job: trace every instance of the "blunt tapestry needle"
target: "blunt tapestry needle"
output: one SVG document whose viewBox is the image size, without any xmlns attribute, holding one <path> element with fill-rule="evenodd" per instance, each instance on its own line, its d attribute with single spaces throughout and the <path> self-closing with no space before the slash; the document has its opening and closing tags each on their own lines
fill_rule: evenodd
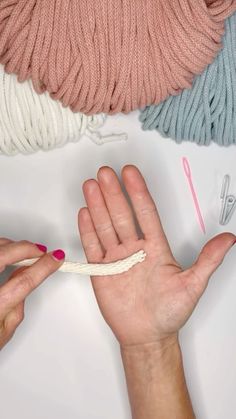
<svg viewBox="0 0 236 419">
<path fill-rule="evenodd" d="M 221 225 L 225 225 L 228 224 L 232 217 L 235 211 L 236 207 L 236 197 L 233 195 L 228 193 L 229 191 L 230 182 L 231 180 L 229 175 L 228 174 L 224 177 L 223 181 L 220 198 L 221 198 L 222 204 L 221 210 L 220 219 L 219 221 Z"/>
<path fill-rule="evenodd" d="M 186 157 L 185 157 L 182 159 L 184 171 L 186 175 L 190 188 L 194 203 L 197 214 L 200 227 L 203 233 L 205 234 L 206 232 L 205 224 L 203 219 L 199 203 L 195 189 L 193 184 L 190 166 L 188 161 Z"/>
</svg>

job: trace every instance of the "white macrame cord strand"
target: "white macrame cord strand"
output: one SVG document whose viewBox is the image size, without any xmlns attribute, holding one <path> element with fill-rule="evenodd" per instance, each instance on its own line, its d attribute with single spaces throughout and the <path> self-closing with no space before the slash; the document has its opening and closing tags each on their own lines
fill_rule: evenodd
<svg viewBox="0 0 236 419">
<path fill-rule="evenodd" d="M 144 261 L 146 257 L 146 253 L 142 250 L 122 260 L 119 260 L 115 262 L 102 264 L 89 264 L 76 262 L 66 261 L 61 266 L 58 270 L 62 272 L 73 273 L 84 275 L 94 276 L 92 275 L 100 276 L 113 275 L 120 274 L 126 272 L 134 266 Z M 13 266 L 30 266 L 38 260 L 38 258 L 34 258 L 32 259 L 27 259 L 13 264 Z"/>
</svg>

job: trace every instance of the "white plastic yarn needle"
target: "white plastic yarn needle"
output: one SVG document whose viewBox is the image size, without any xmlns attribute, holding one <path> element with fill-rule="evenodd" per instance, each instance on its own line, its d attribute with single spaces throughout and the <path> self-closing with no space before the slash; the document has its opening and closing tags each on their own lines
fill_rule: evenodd
<svg viewBox="0 0 236 419">
<path fill-rule="evenodd" d="M 197 196 L 193 183 L 192 178 L 190 166 L 188 161 L 186 157 L 185 157 L 182 159 L 184 171 L 186 175 L 190 188 L 194 203 L 197 214 L 200 227 L 203 233 L 205 234 L 206 232 L 205 224 L 203 218 L 200 208 L 199 202 Z"/>
<path fill-rule="evenodd" d="M 222 201 L 221 211 L 219 223 L 224 226 L 226 217 L 227 209 L 227 199 L 229 188 L 230 183 L 230 179 L 229 175 L 225 175 L 223 180 L 221 192 L 220 198 Z"/>
<path fill-rule="evenodd" d="M 235 211 L 236 207 L 236 198 L 235 196 L 231 194 L 231 195 L 228 194 L 229 190 L 230 182 L 231 180 L 229 174 L 225 175 L 223 180 L 221 193 L 220 197 L 222 201 L 221 211 L 220 215 L 220 219 L 219 221 L 221 225 L 225 225 L 228 224 L 232 217 Z"/>
<path fill-rule="evenodd" d="M 227 210 L 223 225 L 225 225 L 229 223 L 235 211 L 236 205 L 236 199 L 234 195 L 228 195 L 226 198 L 226 203 L 225 203 Z"/>
</svg>

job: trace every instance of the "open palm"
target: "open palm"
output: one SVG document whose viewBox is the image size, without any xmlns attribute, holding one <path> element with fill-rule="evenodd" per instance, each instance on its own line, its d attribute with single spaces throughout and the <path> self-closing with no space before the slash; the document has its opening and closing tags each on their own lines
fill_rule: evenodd
<svg viewBox="0 0 236 419">
<path fill-rule="evenodd" d="M 168 242 L 163 231 L 156 207 L 139 170 L 134 166 L 126 166 L 122 172 L 122 179 L 131 202 L 131 206 L 123 192 L 117 176 L 111 168 L 105 166 L 98 171 L 97 180 L 90 179 L 84 183 L 83 188 L 87 206 L 79 211 L 78 221 L 81 238 L 88 261 L 92 263 L 102 262 L 107 263 L 125 258 L 137 251 L 143 249 L 147 255 L 145 261 L 137 265 L 127 272 L 123 274 L 101 277 L 92 277 L 92 283 L 99 306 L 104 317 L 116 336 L 121 345 L 127 345 L 153 342 L 177 333 L 189 317 L 207 285 L 210 276 L 222 261 L 226 253 L 235 242 L 235 236 L 230 233 L 221 234 L 210 241 L 203 249 L 198 259 L 192 267 L 187 270 L 183 271 L 172 255 Z M 141 239 L 136 227 L 137 221 L 141 230 Z"/>
</svg>

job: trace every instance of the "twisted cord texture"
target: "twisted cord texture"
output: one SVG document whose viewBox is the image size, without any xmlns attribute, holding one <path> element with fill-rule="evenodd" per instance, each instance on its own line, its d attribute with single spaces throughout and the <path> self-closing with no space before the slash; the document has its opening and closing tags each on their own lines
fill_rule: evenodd
<svg viewBox="0 0 236 419">
<path fill-rule="evenodd" d="M 69 108 L 63 108 L 61 104 L 52 100 L 47 92 L 41 95 L 37 95 L 32 86 L 32 82 L 29 80 L 23 83 L 18 83 L 15 75 L 9 75 L 5 73 L 2 65 L 0 65 L 0 154 L 11 155 L 15 155 L 19 153 L 26 154 L 32 153 L 41 150 L 50 150 L 56 147 L 60 147 L 64 145 L 68 142 L 74 142 L 79 140 L 82 136 L 86 136 L 98 145 L 113 141 L 124 140 L 128 137 L 124 134 L 117 134 L 103 135 L 98 131 L 104 124 L 106 118 L 104 114 L 89 116 L 79 113 L 73 114 Z"/>
<path fill-rule="evenodd" d="M 156 129 L 165 137 L 169 137 L 174 139 L 178 142 L 185 140 L 196 142 L 198 144 L 208 145 L 212 141 L 224 146 L 236 143 L 236 13 L 226 21 L 226 33 L 224 39 L 224 47 L 214 62 L 206 69 L 202 75 L 197 77 L 191 90 L 184 90 L 178 97 L 170 97 L 164 102 L 157 106 L 147 107 L 141 114 L 140 119 L 143 124 L 143 129 Z"/>
<path fill-rule="evenodd" d="M 59 271 L 71 273 L 75 273 L 83 275 L 94 275 L 99 276 L 120 274 L 126 272 L 130 269 L 137 264 L 142 262 L 145 260 L 146 256 L 145 252 L 142 250 L 125 259 L 117 261 L 112 263 L 102 264 L 87 264 L 75 262 L 65 261 L 59 269 Z M 13 264 L 15 266 L 30 266 L 39 259 L 35 258 L 33 259 L 27 259 L 23 261 Z"/>
<path fill-rule="evenodd" d="M 221 39 L 224 32 L 224 19 L 236 10 L 236 0 L 49 0 L 0 0 L 0 60 L 8 73 L 16 73 L 20 82 L 31 77 L 37 94 L 47 90 L 53 99 L 60 100 L 65 107 L 69 106 L 75 112 L 82 112 L 86 114 L 126 112 L 149 105 L 159 103 L 170 95 L 177 95 L 183 88 L 190 88 L 194 75 L 201 73 L 214 59 L 221 47 Z"/>
</svg>

